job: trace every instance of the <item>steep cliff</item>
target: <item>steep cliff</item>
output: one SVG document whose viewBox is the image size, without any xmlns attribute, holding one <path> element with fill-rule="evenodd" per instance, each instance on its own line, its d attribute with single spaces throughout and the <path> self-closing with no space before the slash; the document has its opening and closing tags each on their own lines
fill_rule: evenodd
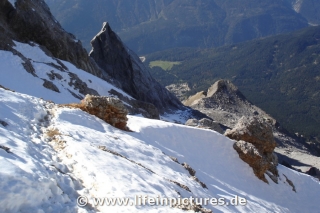
<svg viewBox="0 0 320 213">
<path fill-rule="evenodd" d="M 116 80 L 120 82 L 119 87 L 136 99 L 142 101 L 152 103 L 158 108 L 160 112 L 164 112 L 169 109 L 175 110 L 184 108 L 178 99 L 156 81 L 154 79 L 136 54 L 126 47 L 118 36 L 113 32 L 108 23 L 104 22 L 103 25 L 102 30 L 91 40 L 92 48 L 90 55 L 105 72 L 106 73 Z"/>
</svg>

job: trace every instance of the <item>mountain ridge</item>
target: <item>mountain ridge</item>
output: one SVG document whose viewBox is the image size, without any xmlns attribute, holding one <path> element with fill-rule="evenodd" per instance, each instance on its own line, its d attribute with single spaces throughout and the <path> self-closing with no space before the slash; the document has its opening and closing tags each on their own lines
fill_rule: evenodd
<svg viewBox="0 0 320 213">
<path fill-rule="evenodd" d="M 281 33 L 294 31 L 308 26 L 308 18 L 313 17 L 316 21 L 316 11 L 311 16 L 309 12 L 298 13 L 294 9 L 294 2 L 290 0 L 278 1 L 273 0 L 263 1 L 256 1 L 248 0 L 244 1 L 234 0 L 223 1 L 219 0 L 199 0 L 195 1 L 175 0 L 156 1 L 150 0 L 142 2 L 136 1 L 117 1 L 105 0 L 92 4 L 82 0 L 71 2 L 52 0 L 46 0 L 52 11 L 60 22 L 67 30 L 72 32 L 83 41 L 86 48 L 89 49 L 89 42 L 95 32 L 99 30 L 100 24 L 104 21 L 108 21 L 112 27 L 129 47 L 141 55 L 174 47 L 184 47 L 207 48 L 246 41 L 252 39 Z M 303 7 L 317 11 L 317 7 L 302 3 Z M 313 0 L 313 5 L 320 5 L 317 1 Z"/>
</svg>

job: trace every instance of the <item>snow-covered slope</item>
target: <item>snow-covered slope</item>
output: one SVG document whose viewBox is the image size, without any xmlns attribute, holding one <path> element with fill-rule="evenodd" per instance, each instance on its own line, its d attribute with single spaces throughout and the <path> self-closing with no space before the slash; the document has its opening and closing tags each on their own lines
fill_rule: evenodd
<svg viewBox="0 0 320 213">
<path fill-rule="evenodd" d="M 50 57 L 36 44 L 32 42 L 32 45 L 18 42 L 14 42 L 16 45 L 12 47 L 17 51 L 16 55 L 9 51 L 0 50 L 0 70 L 1 72 L 0 85 L 19 92 L 42 98 L 46 100 L 50 100 L 56 103 L 63 103 L 78 102 L 84 95 L 85 90 L 93 90 L 102 96 L 110 96 L 109 90 L 113 89 L 131 99 L 131 97 L 107 82 L 95 76 L 75 67 L 74 65 L 69 62 Z M 26 65 L 24 58 L 28 59 L 31 66 Z M 47 87 L 43 87 L 47 81 Z"/>
<path fill-rule="evenodd" d="M 207 209 L 211 209 L 215 212 L 319 212 L 318 200 L 320 195 L 320 183 L 308 176 L 279 165 L 280 180 L 277 185 L 270 180 L 268 185 L 256 178 L 248 165 L 241 161 L 232 147 L 233 142 L 219 133 L 209 130 L 198 129 L 156 120 L 151 120 L 139 117 L 129 116 L 128 125 L 132 132 L 121 131 L 95 117 L 77 109 L 63 108 L 34 97 L 0 89 L 0 138 L 1 143 L 0 154 L 1 167 L 0 174 L 0 204 L 3 212 L 167 212 L 184 212 L 179 209 L 164 205 L 119 206 L 94 205 L 94 198 L 109 198 L 114 197 L 130 199 L 129 205 L 138 196 L 177 198 L 180 194 L 182 198 L 224 198 L 228 204 L 235 195 L 248 200 L 245 206 L 220 205 L 201 205 Z M 180 163 L 187 162 L 196 172 L 195 176 L 208 187 L 204 189 L 200 183 L 192 179 L 188 171 L 180 164 L 172 160 L 169 156 L 177 158 Z M 87 196 L 90 205 L 84 207 L 77 206 L 78 195 Z M 296 193 L 286 180 L 286 177 L 292 181 L 295 187 Z M 10 148 L 11 153 L 5 152 L 5 147 Z"/>
</svg>

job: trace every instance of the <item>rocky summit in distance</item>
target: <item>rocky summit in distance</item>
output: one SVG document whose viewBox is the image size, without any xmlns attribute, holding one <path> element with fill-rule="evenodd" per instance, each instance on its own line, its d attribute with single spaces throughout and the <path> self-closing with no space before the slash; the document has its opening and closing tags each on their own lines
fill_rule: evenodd
<svg viewBox="0 0 320 213">
<path fill-rule="evenodd" d="M 227 80 L 219 80 L 212 85 L 207 91 L 201 91 L 182 102 L 187 106 L 189 106 L 200 111 L 204 113 L 216 121 L 230 128 L 234 127 L 242 116 L 249 116 L 260 115 L 269 119 L 273 123 L 277 122 L 268 115 L 260 109 L 249 102 L 245 97 L 238 89 L 234 84 Z"/>
<path fill-rule="evenodd" d="M 157 107 L 160 113 L 162 113 L 168 110 L 177 110 L 185 108 L 177 98 L 162 86 L 154 79 L 136 54 L 126 47 L 121 40 L 111 28 L 107 22 L 104 22 L 101 31 L 95 36 L 91 42 L 92 48 L 90 55 L 104 71 L 114 79 L 119 82 L 118 86 L 124 91 L 129 94 L 134 98 L 140 101 L 151 103 Z"/>
</svg>

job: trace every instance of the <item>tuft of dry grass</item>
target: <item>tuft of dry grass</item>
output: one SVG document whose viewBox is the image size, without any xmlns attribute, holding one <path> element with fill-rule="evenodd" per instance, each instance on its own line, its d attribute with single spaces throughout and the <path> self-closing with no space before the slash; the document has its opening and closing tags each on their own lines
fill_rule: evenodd
<svg viewBox="0 0 320 213">
<path fill-rule="evenodd" d="M 61 134 L 58 129 L 50 129 L 48 130 L 47 130 L 46 134 L 48 135 L 46 136 L 53 138 L 54 136 L 61 135 Z"/>
<path fill-rule="evenodd" d="M 97 117 L 117 128 L 123 130 L 128 131 L 132 131 L 127 128 L 127 112 L 120 108 L 120 109 L 111 104 L 103 103 L 103 101 L 99 102 L 99 100 L 94 100 L 98 98 L 94 96 L 87 96 L 79 103 L 60 104 L 59 107 L 77 108 L 88 113 Z M 90 103 L 92 104 L 87 104 Z"/>
</svg>

